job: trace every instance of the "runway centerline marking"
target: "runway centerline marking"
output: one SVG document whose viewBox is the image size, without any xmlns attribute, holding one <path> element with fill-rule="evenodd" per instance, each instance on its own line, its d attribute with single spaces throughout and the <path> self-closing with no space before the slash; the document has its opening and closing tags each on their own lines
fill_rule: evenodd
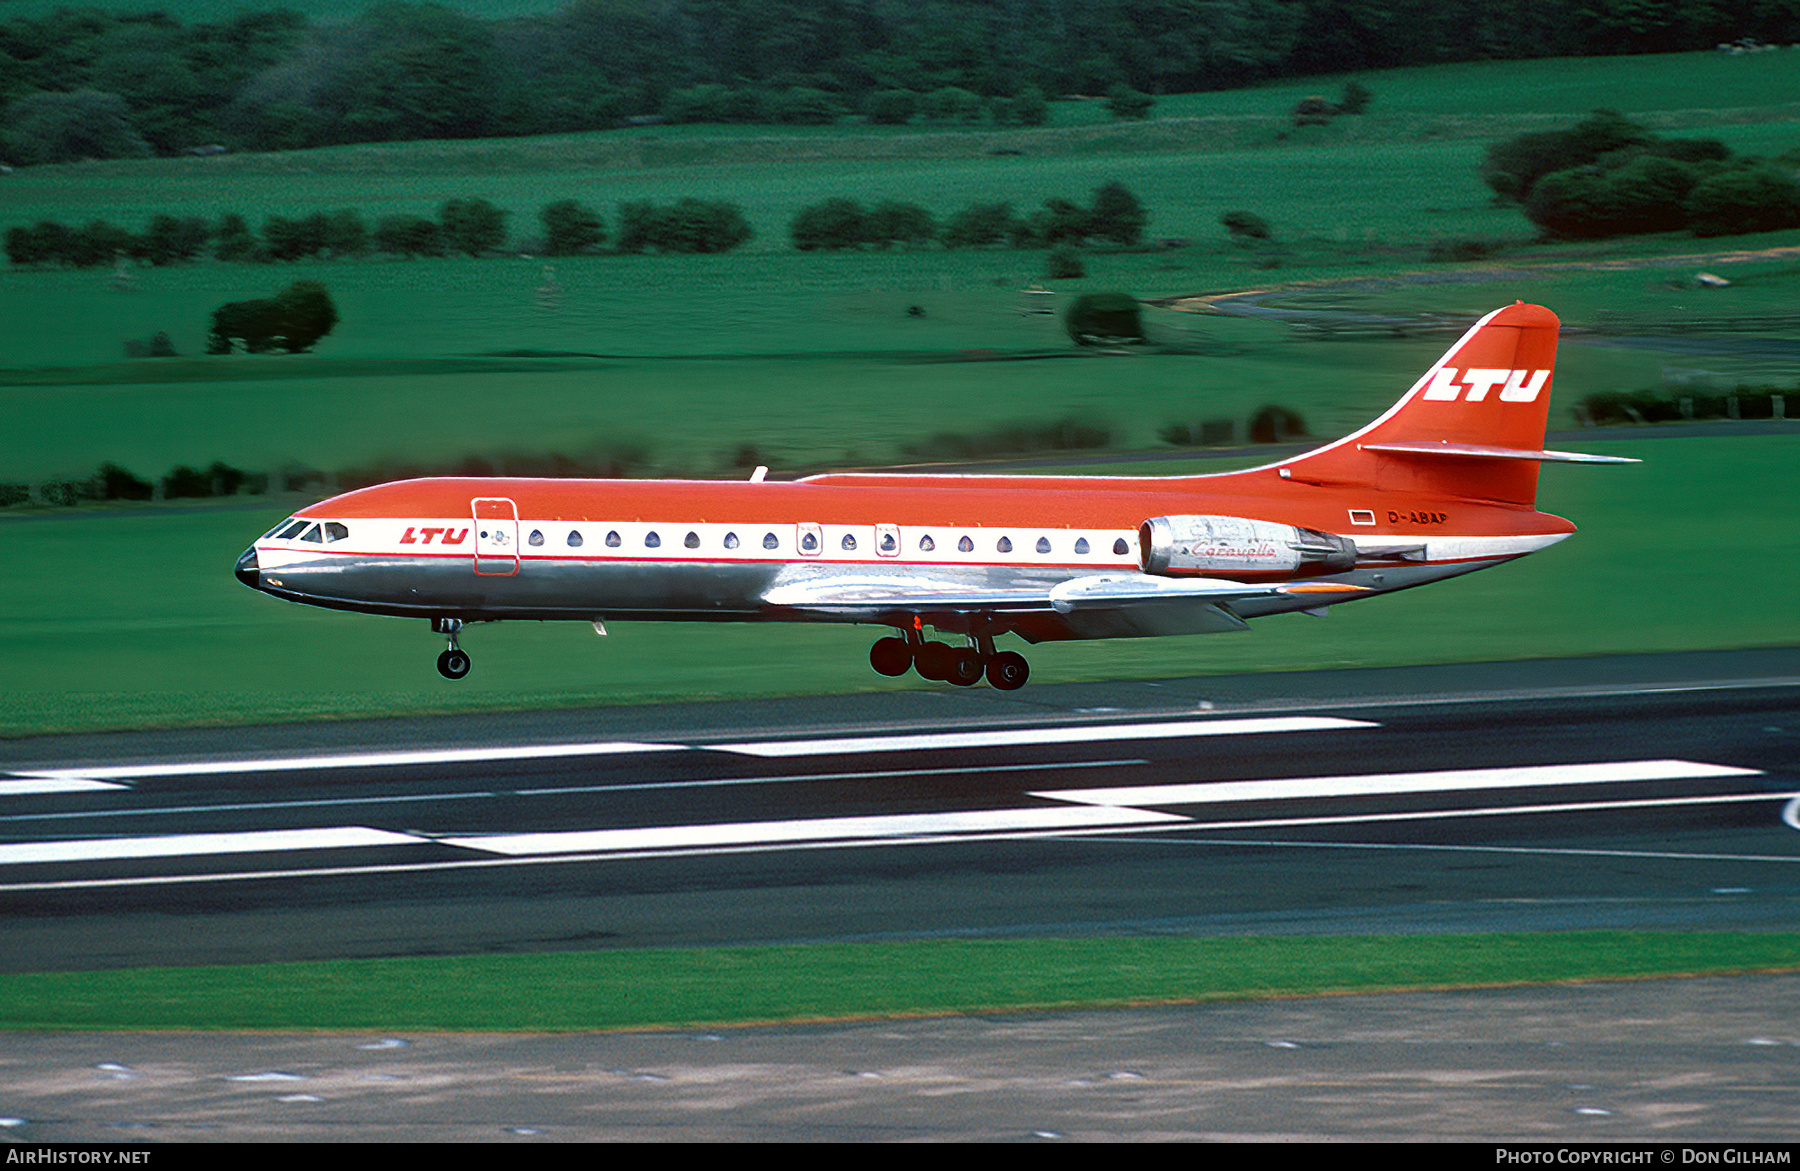
<svg viewBox="0 0 1800 1171">
<path fill-rule="evenodd" d="M 118 780 L 278 771 L 299 771 L 543 759 L 685 750 L 689 746 L 669 743 L 621 741 L 480 748 L 394 751 L 213 761 L 199 761 L 84 767 L 12 772 L 12 776 L 30 779 L 59 780 Z"/>
<path fill-rule="evenodd" d="M 1122 808 L 1034 808 L 690 825 L 499 835 L 464 835 L 437 839 L 441 844 L 517 857 L 530 855 L 779 845 L 1023 831 L 1048 832 L 1187 821 L 1179 815 Z"/>
<path fill-rule="evenodd" d="M 305 829 L 31 842 L 0 844 L 0 864 L 17 864 L 180 857 L 354 847 L 427 844 L 426 838 L 365 827 L 349 826 Z"/>
<path fill-rule="evenodd" d="M 1084 789 L 1034 791 L 1031 796 L 1101 806 L 1188 805 L 1270 800 L 1317 799 L 1565 785 L 1640 782 L 1650 780 L 1760 775 L 1760 770 L 1677 760 L 1655 760 L 1374 774 L 1360 774 L 1297 778 L 1181 783 Z"/>
<path fill-rule="evenodd" d="M 769 758 L 812 755 L 890 752 L 1103 742 L 1108 741 L 1353 729 L 1379 727 L 1377 723 L 1343 717 L 1293 717 L 1213 718 L 1134 724 L 1101 724 L 1066 727 L 965 731 L 713 744 L 701 746 L 711 750 Z"/>
<path fill-rule="evenodd" d="M 0 797 L 49 794 L 86 791 L 119 790 L 127 787 L 111 782 L 74 777 L 27 777 L 23 779 L 0 780 Z"/>
</svg>

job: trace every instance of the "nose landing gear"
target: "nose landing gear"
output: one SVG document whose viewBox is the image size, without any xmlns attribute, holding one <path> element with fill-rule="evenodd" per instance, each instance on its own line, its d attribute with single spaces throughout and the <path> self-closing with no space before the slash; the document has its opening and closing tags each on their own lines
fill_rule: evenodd
<svg viewBox="0 0 1800 1171">
<path fill-rule="evenodd" d="M 947 643 L 925 640 L 917 630 L 902 630 L 899 636 L 879 639 L 869 650 L 872 669 L 885 676 L 896 677 L 913 668 L 924 679 L 948 682 L 957 686 L 972 686 L 984 678 L 997 690 L 1017 690 L 1029 679 L 1029 665 L 1023 656 L 1015 652 L 995 652 L 991 635 L 972 636 L 968 646 L 956 647 Z"/>
<path fill-rule="evenodd" d="M 438 656 L 436 666 L 441 676 L 452 681 L 462 680 L 469 672 L 472 664 L 469 655 L 458 647 L 457 636 L 465 624 L 460 618 L 438 618 L 432 620 L 433 632 L 447 636 L 448 648 Z"/>
</svg>

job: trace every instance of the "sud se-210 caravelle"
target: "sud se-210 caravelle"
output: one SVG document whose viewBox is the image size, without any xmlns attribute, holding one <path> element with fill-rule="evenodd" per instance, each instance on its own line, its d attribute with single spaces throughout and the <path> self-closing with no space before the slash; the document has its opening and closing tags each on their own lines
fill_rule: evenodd
<svg viewBox="0 0 1800 1171">
<path fill-rule="evenodd" d="M 1552 545 L 1575 531 L 1571 522 L 1534 509 L 1541 462 L 1615 463 L 1636 461 L 1543 450 L 1559 322 L 1547 308 L 1519 303 L 1486 314 L 1380 418 L 1346 438 L 1262 467 L 1221 474 L 1149 478 L 831 473 L 794 481 L 650 481 L 427 477 L 354 490 L 298 511 L 255 542 L 235 567 L 243 583 L 283 599 L 336 609 L 428 619 L 449 640 L 437 669 L 458 680 L 471 668 L 456 639 L 465 624 L 509 619 L 606 621 L 639 620 L 860 622 L 894 629 L 869 651 L 876 672 L 1015 689 L 1029 677 L 1024 656 L 994 646 L 1007 633 L 1031 643 L 1242 630 L 1249 619 L 1370 597 L 1480 570 Z M 961 646 L 927 637 L 927 629 L 964 639 Z"/>
</svg>

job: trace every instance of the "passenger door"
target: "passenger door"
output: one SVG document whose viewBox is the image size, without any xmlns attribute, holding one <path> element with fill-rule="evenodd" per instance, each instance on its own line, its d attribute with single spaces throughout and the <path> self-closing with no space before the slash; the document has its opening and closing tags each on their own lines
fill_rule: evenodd
<svg viewBox="0 0 1800 1171">
<path fill-rule="evenodd" d="M 485 576 L 510 576 L 518 574 L 521 562 L 518 551 L 519 539 L 519 521 L 515 502 L 509 498 L 476 498 L 471 501 L 476 540 L 474 548 L 474 573 Z"/>
</svg>

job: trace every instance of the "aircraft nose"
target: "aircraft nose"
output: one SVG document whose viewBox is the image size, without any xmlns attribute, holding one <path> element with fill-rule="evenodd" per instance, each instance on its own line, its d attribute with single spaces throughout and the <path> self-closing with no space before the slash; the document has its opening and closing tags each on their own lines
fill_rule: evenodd
<svg viewBox="0 0 1800 1171">
<path fill-rule="evenodd" d="M 236 562 L 235 575 L 244 584 L 254 589 L 260 589 L 260 577 L 259 566 L 255 548 L 251 547 L 245 550 Z"/>
</svg>

